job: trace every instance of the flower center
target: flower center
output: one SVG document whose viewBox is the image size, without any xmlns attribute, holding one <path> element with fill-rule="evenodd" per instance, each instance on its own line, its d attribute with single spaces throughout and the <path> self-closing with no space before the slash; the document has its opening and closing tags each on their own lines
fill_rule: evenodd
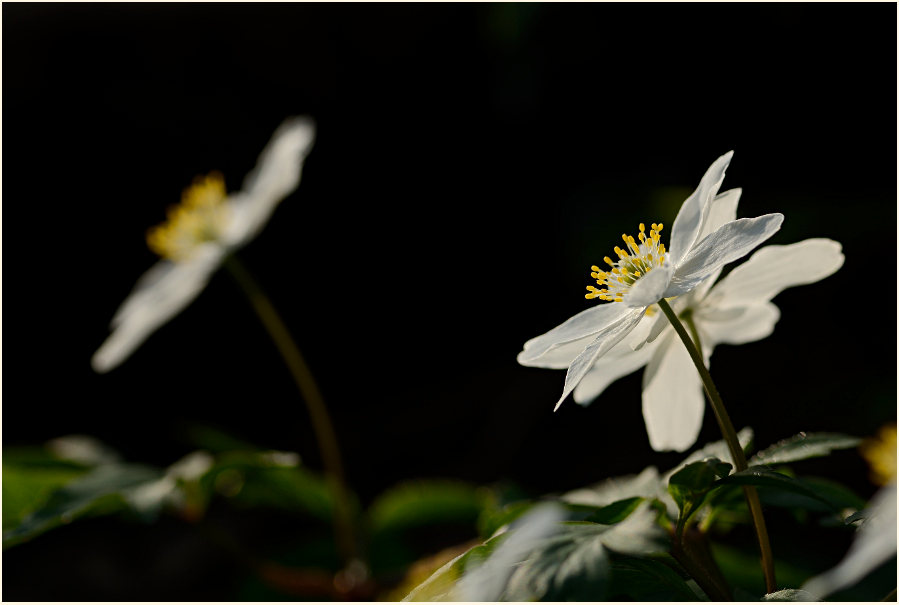
<svg viewBox="0 0 899 605">
<path fill-rule="evenodd" d="M 229 218 L 228 207 L 223 203 L 226 198 L 224 179 L 220 173 L 213 172 L 204 177 L 197 177 L 192 185 L 183 191 L 181 203 L 168 209 L 166 221 L 148 231 L 147 242 L 150 249 L 162 257 L 177 261 L 185 260 L 194 252 L 199 244 L 220 239 Z"/>
<path fill-rule="evenodd" d="M 661 266 L 664 262 L 666 252 L 664 245 L 660 243 L 660 235 L 663 225 L 653 223 L 647 237 L 644 223 L 640 223 L 638 238 L 622 234 L 625 245 L 624 249 L 617 246 L 613 249 L 619 258 L 615 263 L 608 256 L 603 259 L 611 267 L 611 271 L 603 271 L 597 266 L 593 265 L 591 275 L 603 289 L 591 285 L 587 286 L 588 293 L 584 296 L 588 299 L 598 298 L 607 301 L 622 302 L 624 295 L 635 282 L 654 268 Z"/>
</svg>

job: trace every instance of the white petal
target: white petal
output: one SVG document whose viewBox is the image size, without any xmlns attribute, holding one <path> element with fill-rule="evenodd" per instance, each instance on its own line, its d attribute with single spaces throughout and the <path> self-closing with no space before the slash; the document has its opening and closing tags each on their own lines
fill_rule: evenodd
<svg viewBox="0 0 899 605">
<path fill-rule="evenodd" d="M 706 172 L 694 193 L 684 201 L 674 221 L 672 228 L 668 256 L 671 262 L 676 265 L 682 257 L 686 255 L 697 240 L 708 214 L 709 206 L 716 194 L 724 178 L 725 173 L 733 154 L 732 150 L 716 160 Z"/>
<path fill-rule="evenodd" d="M 650 271 L 635 282 L 630 288 L 624 297 L 623 304 L 627 305 L 632 308 L 644 308 L 657 302 L 662 298 L 672 279 L 671 266 L 665 265 L 657 268 Z"/>
<path fill-rule="evenodd" d="M 624 303 L 605 303 L 591 307 L 570 318 L 562 324 L 544 334 L 527 341 L 518 356 L 519 363 L 527 365 L 551 349 L 601 332 L 632 312 Z"/>
<path fill-rule="evenodd" d="M 204 288 L 211 274 L 218 266 L 223 254 L 221 247 L 209 244 L 203 247 L 190 260 L 177 263 L 163 261 L 152 268 L 139 280 L 134 289 L 114 317 L 112 333 L 95 353 L 91 362 L 95 371 L 102 373 L 111 370 L 127 358 L 149 335 L 185 308 Z"/>
<path fill-rule="evenodd" d="M 704 338 L 703 343 L 704 348 L 711 348 L 720 343 L 736 345 L 757 341 L 767 337 L 773 332 L 776 323 L 780 316 L 779 309 L 771 302 L 767 303 L 707 311 L 703 310 L 695 315 L 696 323 L 701 326 Z"/>
<path fill-rule="evenodd" d="M 611 351 L 595 363 L 591 370 L 587 373 L 574 390 L 573 396 L 576 403 L 587 406 L 597 397 L 614 381 L 633 372 L 647 364 L 654 352 L 656 347 L 652 345 L 642 347 L 638 350 L 631 350 L 629 346 L 624 345 L 630 352 L 615 357 Z M 624 343 L 620 343 L 617 347 L 621 347 Z"/>
<path fill-rule="evenodd" d="M 840 243 L 826 238 L 813 238 L 789 245 L 772 245 L 761 248 L 744 263 L 737 267 L 709 292 L 709 303 L 718 306 L 740 306 L 748 303 L 769 301 L 784 289 L 816 282 L 836 272 L 842 265 L 844 261 Z"/>
<path fill-rule="evenodd" d="M 734 188 L 718 194 L 711 203 L 708 210 L 708 215 L 704 223 L 701 231 L 696 241 L 700 241 L 705 237 L 715 231 L 726 223 L 736 220 L 737 208 L 742 192 L 742 188 Z"/>
<path fill-rule="evenodd" d="M 551 347 L 543 354 L 534 358 L 530 358 L 525 355 L 530 349 L 523 351 L 518 355 L 517 360 L 522 366 L 555 369 L 567 369 L 573 360 L 596 339 L 594 335 L 590 335 L 583 338 Z"/>
<path fill-rule="evenodd" d="M 743 190 L 736 188 L 717 195 L 709 210 L 709 215 L 697 240 L 700 241 L 726 223 L 736 220 L 737 205 Z M 698 284 L 690 293 L 694 301 L 702 300 L 719 277 L 722 269 L 719 268 Z"/>
<path fill-rule="evenodd" d="M 698 243 L 677 267 L 668 290 L 664 294 L 665 298 L 684 294 L 697 286 L 700 282 L 722 266 L 740 258 L 774 234 L 783 222 L 783 214 L 774 213 L 750 219 L 740 219 L 727 223 Z"/>
<path fill-rule="evenodd" d="M 623 339 L 637 324 L 642 318 L 644 310 L 633 310 L 629 309 L 627 314 L 616 323 L 608 327 L 573 361 L 567 372 L 563 393 L 553 410 L 558 409 L 562 402 L 574 389 L 585 375 L 593 366 L 595 362 Z"/>
<path fill-rule="evenodd" d="M 643 414 L 651 446 L 656 451 L 674 450 L 683 452 L 694 444 L 701 429 L 704 410 L 703 390 L 698 373 L 683 343 L 672 333 L 661 341 L 645 372 L 642 399 Z"/>
<path fill-rule="evenodd" d="M 299 185 L 304 159 L 311 149 L 315 134 L 314 122 L 309 117 L 295 117 L 287 120 L 281 124 L 261 154 L 256 166 L 245 178 L 243 190 L 228 197 L 231 215 L 228 228 L 222 239 L 230 246 L 238 246 L 253 238 L 267 222 L 278 203 Z"/>
<path fill-rule="evenodd" d="M 897 508 L 896 485 L 892 484 L 880 489 L 872 499 L 869 507 L 870 515 L 857 532 L 846 556 L 837 566 L 826 572 L 809 580 L 802 588 L 818 598 L 823 598 L 832 593 L 855 584 L 875 569 L 895 555 L 897 551 Z"/>
</svg>

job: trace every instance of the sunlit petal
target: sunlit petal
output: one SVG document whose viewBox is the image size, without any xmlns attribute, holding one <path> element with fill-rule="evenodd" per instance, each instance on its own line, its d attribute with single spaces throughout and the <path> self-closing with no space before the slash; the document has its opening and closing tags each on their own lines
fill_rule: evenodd
<svg viewBox="0 0 899 605">
<path fill-rule="evenodd" d="M 727 223 L 698 243 L 677 267 L 669 288 L 665 293 L 665 297 L 677 296 L 688 292 L 715 271 L 724 265 L 748 254 L 751 250 L 776 233 L 783 221 L 783 214 L 774 213 L 750 219 L 740 219 Z"/>
<path fill-rule="evenodd" d="M 669 253 L 670 262 L 676 265 L 697 241 L 709 211 L 709 206 L 719 189 L 733 155 L 732 151 L 718 158 L 710 167 L 705 174 L 696 190 L 684 201 L 672 226 Z"/>
<path fill-rule="evenodd" d="M 826 238 L 814 238 L 788 245 L 771 245 L 761 248 L 744 263 L 732 270 L 708 295 L 715 298 L 709 304 L 726 307 L 744 305 L 748 303 L 769 301 L 786 288 L 813 283 L 833 274 L 841 267 L 844 261 L 840 243 Z"/>
<path fill-rule="evenodd" d="M 536 359 L 551 349 L 604 331 L 622 318 L 634 312 L 625 305 L 620 303 L 598 305 L 584 310 L 550 331 L 526 342 L 523 350 L 518 356 L 519 363 L 525 364 Z"/>
<path fill-rule="evenodd" d="M 162 262 L 171 265 L 162 269 L 155 267 L 148 272 L 148 279 L 140 279 L 135 289 L 122 306 L 123 311 L 116 314 L 115 327 L 112 333 L 92 357 L 92 365 L 96 372 L 107 372 L 121 363 L 160 326 L 182 311 L 204 288 L 211 274 L 217 267 L 223 253 L 219 246 L 207 245 L 190 261 L 179 263 Z"/>
<path fill-rule="evenodd" d="M 583 378 L 574 390 L 573 399 L 581 405 L 588 405 L 606 389 L 612 382 L 637 370 L 647 364 L 655 351 L 655 346 L 649 345 L 635 351 L 626 346 L 630 353 L 614 356 L 611 352 L 597 361 L 593 367 Z"/>
<path fill-rule="evenodd" d="M 239 246 L 255 236 L 268 220 L 278 203 L 298 186 L 304 161 L 312 146 L 315 130 L 313 121 L 307 117 L 297 117 L 288 120 L 281 124 L 260 156 L 256 166 L 245 178 L 243 190 L 228 197 L 232 218 L 222 239 L 230 246 Z"/>
<path fill-rule="evenodd" d="M 779 309 L 771 302 L 743 307 L 733 307 L 725 310 L 717 309 L 704 309 L 696 314 L 696 322 L 701 325 L 704 338 L 703 347 L 713 347 L 718 344 L 725 344 L 738 345 L 763 339 L 771 335 L 780 316 Z"/>
<path fill-rule="evenodd" d="M 642 400 L 643 414 L 651 446 L 656 451 L 674 450 L 684 451 L 694 444 L 702 426 L 704 403 L 702 387 L 699 376 L 684 345 L 673 333 L 663 338 L 644 372 Z"/>
<path fill-rule="evenodd" d="M 602 332 L 571 364 L 566 375 L 565 385 L 563 393 L 555 407 L 557 410 L 565 398 L 571 393 L 581 380 L 592 367 L 597 359 L 607 352 L 625 337 L 635 327 L 642 317 L 643 310 L 628 310 L 628 314 Z"/>
</svg>

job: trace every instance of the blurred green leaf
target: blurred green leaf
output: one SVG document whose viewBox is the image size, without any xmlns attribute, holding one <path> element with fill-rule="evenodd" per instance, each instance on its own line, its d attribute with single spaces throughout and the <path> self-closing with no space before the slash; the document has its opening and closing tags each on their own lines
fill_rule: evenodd
<svg viewBox="0 0 899 605">
<path fill-rule="evenodd" d="M 459 599 L 455 594 L 457 584 L 468 566 L 476 567 L 489 557 L 492 552 L 506 537 L 504 534 L 488 540 L 488 541 L 465 552 L 444 565 L 406 596 L 403 601 L 419 602 L 438 601 L 453 601 Z"/>
<path fill-rule="evenodd" d="M 533 507 L 535 503 L 527 500 L 509 503 L 502 506 L 488 506 L 483 509 L 478 519 L 478 532 L 483 539 L 487 539 L 494 535 L 500 528 L 514 521 Z"/>
<path fill-rule="evenodd" d="M 858 447 L 861 439 L 836 433 L 800 433 L 792 437 L 781 441 L 759 452 L 747 464 L 751 466 L 781 464 L 816 457 L 820 457 L 828 455 L 834 450 Z"/>
<path fill-rule="evenodd" d="M 620 500 L 604 506 L 596 508 L 586 516 L 583 520 L 595 523 L 609 525 L 617 523 L 628 517 L 639 505 L 644 499 L 640 497 L 633 497 Z"/>
<path fill-rule="evenodd" d="M 88 473 L 68 483 L 51 494 L 44 504 L 25 517 L 18 525 L 3 534 L 3 544 L 5 548 L 32 538 L 48 530 L 87 515 L 105 514 L 118 511 L 128 507 L 130 499 L 142 488 L 147 488 L 161 479 L 163 475 L 161 470 L 140 465 L 122 464 L 111 464 L 97 467 Z"/>
<path fill-rule="evenodd" d="M 656 559 L 632 557 L 616 554 L 612 558 L 609 597 L 616 600 L 651 601 L 696 601 L 700 599 L 683 577 L 668 565 Z"/>
<path fill-rule="evenodd" d="M 213 466 L 201 479 L 202 490 L 208 494 L 217 493 L 227 498 L 236 505 L 246 507 L 265 507 L 294 512 L 301 512 L 326 521 L 331 521 L 334 507 L 332 495 L 327 483 L 323 478 L 297 465 L 299 458 L 294 454 L 282 452 L 252 452 L 229 452 L 218 456 Z"/>
<path fill-rule="evenodd" d="M 396 532 L 415 527 L 439 523 L 460 522 L 471 523 L 473 527 L 486 504 L 487 494 L 481 489 L 462 482 L 437 480 L 420 480 L 400 484 L 385 491 L 372 503 L 367 512 L 369 530 L 374 534 L 385 532 Z"/>
<path fill-rule="evenodd" d="M 7 463 L 7 456 L 5 452 L 2 468 L 2 526 L 5 531 L 17 525 L 30 513 L 43 505 L 55 490 L 86 473 L 88 469 L 67 463 L 23 466 Z"/>
<path fill-rule="evenodd" d="M 656 524 L 656 512 L 646 505 L 639 506 L 619 523 L 607 525 L 581 521 L 558 524 L 559 514 L 568 514 L 563 506 L 540 504 L 506 531 L 446 564 L 406 597 L 405 601 L 440 600 L 478 600 L 489 593 L 491 600 L 531 601 L 594 600 L 602 598 L 608 588 L 610 552 L 637 555 L 663 552 L 666 547 L 662 541 L 664 533 Z M 617 507 L 621 516 L 625 507 Z"/>
<path fill-rule="evenodd" d="M 549 539 L 513 573 L 505 590 L 504 600 L 515 601 L 600 601 L 607 591 L 610 572 L 609 556 L 601 538 L 605 527 L 593 524 L 575 524 L 567 527 L 562 534 Z"/>
</svg>

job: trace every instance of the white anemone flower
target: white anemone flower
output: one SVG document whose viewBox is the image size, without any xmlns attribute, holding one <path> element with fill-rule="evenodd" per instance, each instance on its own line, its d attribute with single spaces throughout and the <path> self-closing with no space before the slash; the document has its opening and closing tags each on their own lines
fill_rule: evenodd
<svg viewBox="0 0 899 605">
<path fill-rule="evenodd" d="M 714 348 L 719 344 L 739 345 L 763 339 L 772 333 L 781 313 L 771 300 L 786 288 L 813 283 L 830 276 L 842 266 L 844 259 L 839 242 L 828 239 L 812 238 L 795 244 L 764 246 L 717 284 L 718 270 L 690 293 L 669 301 L 672 307 L 696 332 L 707 368 Z M 702 383 L 690 357 L 665 315 L 652 305 L 629 338 L 615 346 L 606 356 L 596 362 L 574 390 L 574 401 L 587 406 L 614 381 L 644 366 L 642 398 L 643 414 L 651 446 L 657 451 L 670 450 L 683 451 L 693 445 L 701 429 L 705 407 Z M 734 218 L 740 190 L 731 190 L 716 197 L 706 229 L 714 229 Z M 544 367 L 566 367 L 576 353 L 559 349 L 530 364 Z"/>
<path fill-rule="evenodd" d="M 744 256 L 778 230 L 783 220 L 783 214 L 774 213 L 752 218 L 720 220 L 720 207 L 731 204 L 735 210 L 739 189 L 717 195 L 733 152 L 729 152 L 716 160 L 704 175 L 697 189 L 683 203 L 673 224 L 669 250 L 659 241 L 663 224 L 653 224 L 647 237 L 644 224 L 640 224 L 638 239 L 623 234 L 625 248 L 614 247 L 619 260 L 604 259 L 611 269 L 605 272 L 595 265 L 591 275 L 603 289 L 588 285 L 587 299 L 597 298 L 607 302 L 581 312 L 550 331 L 526 342 L 518 360 L 522 365 L 555 368 L 568 368 L 563 393 L 555 408 L 590 375 L 594 368 L 615 363 L 616 378 L 635 370 L 648 362 L 653 348 L 640 347 L 651 335 L 652 323 L 646 321 L 647 310 L 660 300 L 686 296 L 698 288 L 726 264 Z M 684 395 L 675 390 L 665 393 L 674 411 L 684 407 L 676 401 Z M 678 437 L 674 449 L 684 450 L 696 440 L 694 434 L 685 446 L 686 437 Z M 607 355 L 632 350 L 639 347 L 642 352 L 635 356 Z M 696 374 L 691 364 L 689 371 L 680 370 L 680 374 Z M 588 398 L 576 394 L 576 400 L 584 401 Z M 591 381 L 598 382 L 596 374 Z"/>
<path fill-rule="evenodd" d="M 159 327 L 174 317 L 197 297 L 226 256 L 255 237 L 267 222 L 278 203 L 298 187 L 304 161 L 313 143 L 315 131 L 314 122 L 309 117 L 295 117 L 284 120 L 262 152 L 255 167 L 245 178 L 242 191 L 227 195 L 222 175 L 215 172 L 197 179 L 192 186 L 184 191 L 181 204 L 169 209 L 167 222 L 149 231 L 146 242 L 162 258 L 142 276 L 115 314 L 111 323 L 112 332 L 92 357 L 92 367 L 98 372 L 106 372 L 119 365 Z"/>
<path fill-rule="evenodd" d="M 807 581 L 801 588 L 819 600 L 833 593 L 854 585 L 897 554 L 897 490 L 896 479 L 897 439 L 896 426 L 881 429 L 879 438 L 866 441 L 862 447 L 862 453 L 871 466 L 874 481 L 882 486 L 873 496 L 865 512 L 865 517 L 857 531 L 846 555 L 835 567 Z"/>
</svg>

